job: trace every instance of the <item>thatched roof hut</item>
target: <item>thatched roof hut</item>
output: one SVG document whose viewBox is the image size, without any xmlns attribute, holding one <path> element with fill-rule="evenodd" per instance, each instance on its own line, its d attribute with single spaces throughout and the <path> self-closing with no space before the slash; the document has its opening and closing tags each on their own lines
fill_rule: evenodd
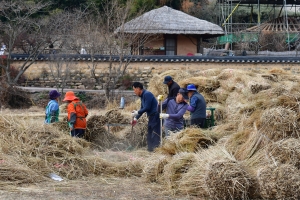
<svg viewBox="0 0 300 200">
<path fill-rule="evenodd" d="M 185 13 L 171 8 L 164 5 L 163 7 L 149 11 L 138 17 L 128 22 L 124 26 L 124 32 L 131 33 L 161 34 L 190 34 L 203 35 L 215 37 L 222 35 L 224 35 L 223 29 L 219 26 L 210 22 L 196 18 Z"/>
<path fill-rule="evenodd" d="M 133 54 L 142 55 L 193 55 L 197 53 L 203 53 L 203 48 L 202 44 L 203 38 L 210 38 L 224 35 L 223 29 L 219 26 L 210 22 L 191 16 L 181 11 L 175 10 L 164 5 L 163 7 L 149 11 L 138 17 L 124 24 L 125 25 L 116 29 L 115 33 L 127 33 L 127 35 L 141 35 L 146 36 L 139 40 L 135 37 L 131 37 L 137 41 L 131 41 L 132 45 L 131 50 Z M 143 40 L 143 44 L 139 43 Z M 133 50 L 134 48 L 139 50 Z"/>
</svg>

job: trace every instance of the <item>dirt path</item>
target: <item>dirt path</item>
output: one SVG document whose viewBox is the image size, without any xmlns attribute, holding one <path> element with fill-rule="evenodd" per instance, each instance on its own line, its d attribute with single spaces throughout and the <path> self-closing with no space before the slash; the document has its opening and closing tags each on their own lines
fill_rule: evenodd
<svg viewBox="0 0 300 200">
<path fill-rule="evenodd" d="M 0 190 L 0 199 L 12 200 L 19 199 L 27 200 L 31 199 L 35 200 L 40 199 L 58 200 L 73 199 L 79 200 L 83 199 L 86 200 L 90 199 L 121 200 L 133 200 L 138 199 L 153 200 L 151 199 L 160 200 L 192 200 L 200 198 L 178 195 L 172 195 L 170 191 L 168 192 L 164 190 L 161 185 L 154 183 L 148 183 L 141 177 L 120 178 L 112 177 L 103 177 L 88 178 L 85 180 L 70 180 L 58 182 L 51 179 L 47 182 L 34 185 L 30 185 L 19 187 L 13 187 L 9 186 L 5 187 Z"/>
</svg>

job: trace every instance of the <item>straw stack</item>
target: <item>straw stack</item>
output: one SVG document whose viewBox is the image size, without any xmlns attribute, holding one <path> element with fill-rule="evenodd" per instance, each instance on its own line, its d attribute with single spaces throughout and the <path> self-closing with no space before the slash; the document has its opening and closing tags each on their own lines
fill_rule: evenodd
<svg viewBox="0 0 300 200">
<path fill-rule="evenodd" d="M 249 197 L 249 191 L 251 187 L 252 183 L 251 179 L 247 172 L 243 168 L 225 149 L 219 146 L 213 146 L 208 149 L 197 153 L 196 156 L 196 160 L 188 171 L 187 173 L 183 174 L 181 179 L 179 182 L 179 192 L 183 194 L 190 195 L 198 196 L 199 198 L 210 199 L 244 199 Z"/>
<path fill-rule="evenodd" d="M 171 134 L 171 136 L 164 140 L 163 145 L 163 146 L 157 148 L 156 151 L 157 152 L 170 155 L 175 155 L 176 153 L 183 152 L 195 152 L 199 149 L 206 148 L 210 145 L 213 144 L 213 140 L 211 138 L 204 134 L 204 133 L 201 129 L 197 128 L 187 128 L 177 133 Z"/>
<path fill-rule="evenodd" d="M 195 154 L 193 153 L 182 152 L 173 156 L 169 163 L 164 166 L 163 174 L 162 178 L 164 182 L 169 187 L 167 188 L 171 190 L 175 189 L 176 190 L 178 186 L 178 182 L 182 176 L 182 174 L 186 173 L 189 169 L 191 165 L 195 162 Z"/>
<path fill-rule="evenodd" d="M 288 137 L 292 137 L 299 138 L 299 134 L 298 132 L 299 126 L 298 121 L 298 117 L 296 112 L 290 109 L 281 107 L 274 107 L 276 108 L 271 108 L 264 111 L 262 114 L 260 119 L 261 123 L 261 127 L 259 131 L 263 133 L 266 138 L 270 140 L 277 141 Z"/>
<path fill-rule="evenodd" d="M 260 189 L 260 194 L 263 199 L 300 199 L 300 176 L 299 169 L 291 165 L 285 164 L 283 165 L 277 165 L 279 166 L 270 165 L 264 166 L 257 171 L 257 177 Z"/>
<path fill-rule="evenodd" d="M 157 154 L 153 154 L 153 156 L 152 156 L 146 160 L 143 171 L 143 176 L 146 180 L 150 182 L 154 182 L 161 181 L 162 176 L 164 168 L 164 167 L 171 159 L 171 157 L 166 155 Z"/>
</svg>

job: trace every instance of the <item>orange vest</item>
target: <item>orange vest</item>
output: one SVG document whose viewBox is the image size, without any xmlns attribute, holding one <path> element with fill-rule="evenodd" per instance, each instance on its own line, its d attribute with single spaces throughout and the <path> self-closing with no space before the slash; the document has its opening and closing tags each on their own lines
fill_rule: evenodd
<svg viewBox="0 0 300 200">
<path fill-rule="evenodd" d="M 67 107 L 68 117 L 68 122 L 73 123 L 74 125 L 74 129 L 86 129 L 86 116 L 88 115 L 88 111 L 86 107 L 82 102 L 77 99 L 76 99 L 69 103 Z"/>
</svg>

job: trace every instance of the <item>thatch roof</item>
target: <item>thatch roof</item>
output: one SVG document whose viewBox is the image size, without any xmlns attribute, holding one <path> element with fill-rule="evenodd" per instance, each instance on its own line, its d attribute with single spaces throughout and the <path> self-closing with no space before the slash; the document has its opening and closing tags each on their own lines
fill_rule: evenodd
<svg viewBox="0 0 300 200">
<path fill-rule="evenodd" d="M 265 23 L 246 29 L 246 32 L 272 32 L 283 33 L 287 32 L 287 24 L 288 26 L 288 32 L 291 33 L 299 33 L 300 31 L 300 19 L 299 19 L 295 17 L 288 17 L 288 18 L 287 22 L 286 19 L 283 17 L 279 17 Z"/>
<path fill-rule="evenodd" d="M 171 8 L 163 5 L 163 7 L 149 11 L 138 17 L 124 24 L 124 32 L 131 33 L 161 34 L 185 34 L 208 35 L 213 35 L 215 36 L 224 35 L 223 29 L 219 26 L 210 22 L 196 18 L 185 13 Z M 120 26 L 116 31 L 119 32 L 121 28 Z"/>
</svg>

